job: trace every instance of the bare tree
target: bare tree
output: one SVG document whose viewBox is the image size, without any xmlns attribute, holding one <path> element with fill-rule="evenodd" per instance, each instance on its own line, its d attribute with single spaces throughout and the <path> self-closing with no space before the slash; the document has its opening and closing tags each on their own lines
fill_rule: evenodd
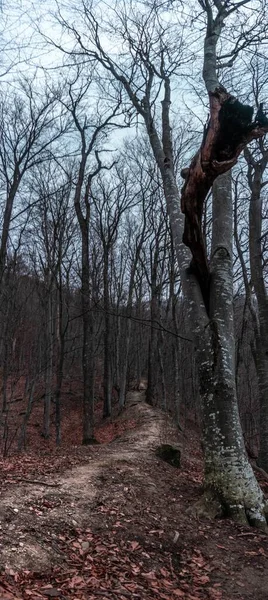
<svg viewBox="0 0 268 600">
<path fill-rule="evenodd" d="M 122 342 L 122 356 L 120 366 L 119 403 L 121 409 L 124 407 L 126 402 L 127 376 L 128 366 L 129 361 L 130 341 L 132 326 L 132 321 L 135 284 L 137 276 L 137 272 L 140 261 L 141 250 L 148 234 L 147 229 L 147 222 L 145 202 L 146 198 L 145 190 L 140 190 L 143 195 L 142 200 L 142 208 L 141 221 L 139 218 L 139 224 L 135 221 L 134 217 L 130 220 L 129 227 L 128 248 L 131 248 L 130 269 L 126 306 L 126 317 L 127 319 L 125 324 L 124 339 Z M 141 376 L 137 373 L 137 383 L 139 384 Z M 140 347 L 138 351 L 140 353 Z"/>
<path fill-rule="evenodd" d="M 103 417 L 111 416 L 112 380 L 111 341 L 111 315 L 110 317 L 111 306 L 109 288 L 109 281 L 111 277 L 111 273 L 110 264 L 112 252 L 118 236 L 120 224 L 125 213 L 135 206 L 137 199 L 135 191 L 131 195 L 129 178 L 122 165 L 118 164 L 111 175 L 108 181 L 103 178 L 99 178 L 97 188 L 95 185 L 92 194 L 92 199 L 95 209 L 95 225 L 101 241 L 103 252 L 103 301 L 105 325 L 104 340 L 104 404 Z"/>
<path fill-rule="evenodd" d="M 65 338 L 68 325 L 68 315 L 64 309 L 64 283 L 66 271 L 70 268 L 70 262 L 69 255 L 72 255 L 71 246 L 73 242 L 75 226 L 70 206 L 71 185 L 54 161 L 49 161 L 45 168 L 41 165 L 33 170 L 30 186 L 33 194 L 37 199 L 31 212 L 32 233 L 34 241 L 31 255 L 35 262 L 35 268 L 38 277 L 42 277 L 43 285 L 39 290 L 40 303 L 44 305 L 45 331 L 46 342 L 45 377 L 44 415 L 43 432 L 44 438 L 50 438 L 50 433 L 51 402 L 55 395 L 56 420 L 56 443 L 60 444 L 61 434 L 60 402 L 63 374 Z M 53 380 L 56 374 L 55 394 Z"/>
<path fill-rule="evenodd" d="M 125 92 L 134 109 L 143 120 L 155 159 L 161 174 L 177 259 L 181 274 L 183 292 L 189 303 L 188 314 L 196 347 L 203 415 L 205 470 L 205 510 L 221 508 L 235 519 L 262 527 L 266 527 L 265 502 L 246 455 L 238 413 L 235 384 L 234 337 L 232 310 L 232 201 L 229 171 L 236 162 L 240 153 L 251 140 L 263 137 L 268 128 L 267 123 L 258 115 L 252 124 L 253 109 L 242 104 L 220 84 L 217 69 L 217 45 L 224 25 L 247 4 L 248 0 L 237 3 L 226 0 L 198 0 L 206 22 L 203 75 L 210 106 L 210 117 L 204 132 L 202 143 L 189 168 L 183 171 L 185 182 L 182 192 L 182 209 L 185 219 L 179 209 L 179 193 L 175 177 L 170 115 L 172 76 L 179 71 L 185 59 L 184 46 L 177 30 L 176 45 L 172 44 L 171 27 L 161 23 L 161 7 L 154 5 L 147 10 L 140 4 L 138 10 L 116 11 L 116 24 L 102 27 L 88 4 L 83 2 L 83 16 L 86 26 L 86 36 L 62 18 L 62 23 L 75 38 L 75 46 L 71 55 L 97 60 L 102 67 Z M 213 201 L 213 230 L 210 264 L 202 235 L 202 216 L 205 199 L 216 179 Z M 109 51 L 103 37 L 113 28 L 117 38 L 120 33 L 125 52 L 116 61 Z M 158 128 L 156 107 L 160 88 L 163 94 L 161 113 L 161 134 Z M 236 58 L 236 51 L 232 50 L 232 59 Z"/>
<path fill-rule="evenodd" d="M 57 99 L 56 95 L 48 90 L 44 90 L 40 94 L 35 88 L 35 82 L 26 82 L 21 83 L 21 91 L 9 95 L 2 93 L 0 100 L 0 139 L 1 143 L 0 154 L 0 177 L 5 191 L 2 195 L 3 209 L 4 213 L 1 233 L 0 256 L 0 284 L 3 277 L 7 252 L 10 226 L 15 198 L 26 173 L 35 166 L 50 158 L 54 144 L 62 134 L 63 128 L 60 111 L 56 112 Z"/>
<path fill-rule="evenodd" d="M 162 204 L 161 189 L 156 176 L 156 181 L 152 187 L 151 195 L 149 199 L 150 203 L 148 213 L 148 236 L 147 244 L 143 246 L 141 257 L 150 295 L 150 337 L 148 355 L 148 382 L 146 394 L 147 402 L 152 405 L 157 401 L 157 397 L 158 371 L 159 371 L 161 383 L 161 406 L 166 409 L 166 397 L 163 362 L 162 358 L 163 340 L 161 326 L 161 299 L 163 291 L 166 259 L 168 248 L 168 234 L 169 232 L 166 220 L 165 209 Z"/>
<path fill-rule="evenodd" d="M 267 363 L 268 349 L 267 344 L 268 322 L 268 303 L 264 277 L 263 244 L 265 233 L 263 233 L 263 191 L 266 184 L 265 179 L 265 173 L 268 162 L 268 153 L 264 143 L 261 139 L 253 149 L 246 148 L 244 154 L 247 164 L 247 178 L 249 189 L 249 217 L 248 221 L 249 231 L 249 237 L 247 247 L 249 251 L 249 270 L 247 265 L 239 236 L 237 222 L 237 208 L 235 215 L 235 240 L 242 269 L 244 288 L 245 286 L 246 306 L 252 320 L 255 342 L 252 348 L 258 380 L 260 408 L 260 447 L 258 460 L 261 467 L 268 470 L 268 462 L 267 430 L 268 424 L 268 374 Z M 237 207 L 239 183 L 236 178 L 235 197 Z"/>
<path fill-rule="evenodd" d="M 266 220 L 266 209 L 265 192 L 267 173 L 268 154 L 267 145 L 261 137 L 244 150 L 244 156 L 245 160 L 235 172 L 234 186 L 235 194 L 235 226 L 234 231 L 237 250 L 241 267 L 242 280 L 245 294 L 244 315 L 241 331 L 241 338 L 238 355 L 243 353 L 243 361 L 247 360 L 246 354 L 243 350 L 242 336 L 246 339 L 251 332 L 250 344 L 257 374 L 259 402 L 259 434 L 260 439 L 259 454 L 259 463 L 262 468 L 268 470 L 268 452 L 267 439 L 268 407 L 267 350 L 268 304 L 265 277 L 265 260 Z M 246 70 L 252 75 L 248 91 L 249 96 L 254 99 L 257 106 L 262 106 L 261 101 L 267 92 L 267 83 L 266 62 L 261 55 L 254 54 Z M 256 403 L 251 408 L 256 412 L 257 408 Z M 244 372 L 246 378 L 249 369 Z M 250 419 L 254 421 L 254 412 Z M 256 441 L 254 451 L 256 455 Z M 266 119 L 264 113 L 262 119 Z"/>
<path fill-rule="evenodd" d="M 74 205 L 81 235 L 81 296 L 83 327 L 83 355 L 82 359 L 84 387 L 83 398 L 83 444 L 91 444 L 94 438 L 94 326 L 91 302 L 92 298 L 92 292 L 90 278 L 89 239 L 90 231 L 91 189 L 94 178 L 104 169 L 110 169 L 113 163 L 106 167 L 101 161 L 100 152 L 104 150 L 103 144 L 108 134 L 115 126 L 119 126 L 117 118 L 120 108 L 120 101 L 112 108 L 104 104 L 96 103 L 96 113 L 89 115 L 86 108 L 89 97 L 96 93 L 91 77 L 84 80 L 80 76 L 80 69 L 76 68 L 73 78 L 65 83 L 69 94 L 65 100 L 62 96 L 61 101 L 71 116 L 78 140 L 78 149 L 76 165 L 76 170 L 71 175 L 74 187 Z"/>
<path fill-rule="evenodd" d="M 264 279 L 263 260 L 263 232 L 262 223 L 263 201 L 263 189 L 265 185 L 264 173 L 268 163 L 268 149 L 260 139 L 259 146 L 260 154 L 256 156 L 249 149 L 245 149 L 245 156 L 248 166 L 248 181 L 250 189 L 249 228 L 249 243 L 250 263 L 251 283 L 257 300 L 258 314 L 254 320 L 255 326 L 256 354 L 256 368 L 258 377 L 260 397 L 260 446 L 258 462 L 261 467 L 268 471 L 268 301 L 266 288 Z"/>
</svg>

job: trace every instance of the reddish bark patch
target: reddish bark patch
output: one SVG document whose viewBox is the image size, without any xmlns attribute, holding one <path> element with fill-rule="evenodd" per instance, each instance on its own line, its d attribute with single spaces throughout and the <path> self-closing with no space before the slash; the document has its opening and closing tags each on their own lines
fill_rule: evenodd
<svg viewBox="0 0 268 600">
<path fill-rule="evenodd" d="M 261 127 L 256 123 L 252 123 L 252 108 L 241 103 L 227 92 L 222 86 L 209 94 L 210 108 L 210 120 L 205 128 L 201 147 L 193 158 L 189 168 L 182 171 L 182 176 L 185 180 L 181 195 L 181 205 L 182 211 L 185 215 L 185 225 L 183 241 L 191 250 L 193 258 L 191 267 L 199 282 L 207 310 L 209 303 L 209 285 L 210 279 L 209 266 L 202 231 L 202 218 L 205 199 L 218 175 L 225 173 L 235 165 L 239 156 L 248 143 L 254 139 L 260 138 L 268 131 L 268 127 Z"/>
</svg>

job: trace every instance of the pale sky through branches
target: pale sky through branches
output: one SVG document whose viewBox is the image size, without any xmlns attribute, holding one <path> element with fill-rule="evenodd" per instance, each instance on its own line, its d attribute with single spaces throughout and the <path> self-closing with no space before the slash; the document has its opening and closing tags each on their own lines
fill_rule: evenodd
<svg viewBox="0 0 268 600">
<path fill-rule="evenodd" d="M 83 2 L 48 0 L 36 2 L 29 0 L 22 0 L 10 5 L 3 1 L 2 18 L 2 85 L 6 83 L 16 89 L 17 81 L 21 76 L 29 78 L 34 77 L 40 81 L 40 85 L 49 83 L 55 86 L 67 76 L 73 59 L 54 46 L 57 45 L 70 52 L 76 43 L 74 35 L 61 25 L 59 21 L 65 21 L 72 27 L 81 33 L 82 39 L 89 43 L 83 12 Z M 164 32 L 166 28 L 171 28 L 170 45 L 175 57 L 176 36 L 173 40 L 175 26 L 181 37 L 180 42 L 189 56 L 171 78 L 172 92 L 171 114 L 175 124 L 178 119 L 190 120 L 195 130 L 201 132 L 208 111 L 207 100 L 201 75 L 203 52 L 203 39 L 205 28 L 204 14 L 197 2 L 173 3 L 173 10 L 163 8 L 159 14 L 160 24 Z M 122 31 L 114 25 L 119 8 L 127 7 L 127 2 L 117 2 L 93 1 L 91 4 L 85 1 L 85 6 L 92 6 L 103 31 L 101 39 L 105 49 L 124 62 L 128 51 L 127 43 L 122 39 Z M 225 28 L 219 48 L 219 54 L 225 56 L 234 45 L 232 36 L 236 26 L 236 17 L 231 17 L 230 24 Z M 233 69 L 229 67 L 222 70 L 223 79 L 234 92 L 243 96 L 243 85 L 233 77 Z M 244 29 L 250 26 L 259 2 L 253 0 L 242 11 Z M 266 53 L 266 41 L 257 47 L 257 37 L 256 44 L 244 50 L 244 62 L 248 63 L 254 57 L 254 53 Z M 128 3 L 135 16 L 139 17 L 139 9 L 146 14 L 146 5 L 137 1 Z M 244 69 L 245 85 L 248 69 Z M 243 61 L 240 67 L 243 71 Z M 133 22 L 135 30 L 137 24 Z M 138 121 L 133 125 L 138 126 Z"/>
</svg>

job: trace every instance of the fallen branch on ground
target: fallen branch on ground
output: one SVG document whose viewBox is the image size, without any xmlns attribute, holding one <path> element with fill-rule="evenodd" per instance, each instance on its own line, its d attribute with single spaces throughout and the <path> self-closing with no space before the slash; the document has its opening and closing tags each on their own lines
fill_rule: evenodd
<svg viewBox="0 0 268 600">
<path fill-rule="evenodd" d="M 19 477 L 13 477 L 13 479 L 11 480 L 5 480 L 9 483 L 17 482 L 21 482 L 29 484 L 44 485 L 42 486 L 53 487 L 59 487 L 59 484 L 42 481 L 31 479 L 26 479 Z"/>
</svg>

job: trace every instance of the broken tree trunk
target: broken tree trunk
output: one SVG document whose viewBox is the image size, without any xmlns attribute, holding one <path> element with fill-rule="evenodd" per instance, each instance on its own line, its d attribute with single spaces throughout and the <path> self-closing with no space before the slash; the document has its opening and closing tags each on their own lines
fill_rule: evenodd
<svg viewBox="0 0 268 600">
<path fill-rule="evenodd" d="M 210 111 L 209 123 L 205 126 L 201 147 L 193 158 L 189 168 L 182 170 L 181 175 L 185 180 L 181 196 L 181 207 L 185 217 L 185 222 L 183 238 L 183 242 L 190 248 L 192 255 L 191 269 L 198 279 L 207 311 L 209 311 L 209 293 L 210 271 L 202 231 L 202 222 L 203 208 L 206 197 L 218 175 L 226 173 L 235 165 L 241 152 L 251 140 L 261 137 L 268 131 L 268 126 L 262 127 L 256 122 L 252 122 L 253 108 L 242 103 L 226 91 L 224 87 L 220 86 L 213 91 L 209 91 Z"/>
</svg>

